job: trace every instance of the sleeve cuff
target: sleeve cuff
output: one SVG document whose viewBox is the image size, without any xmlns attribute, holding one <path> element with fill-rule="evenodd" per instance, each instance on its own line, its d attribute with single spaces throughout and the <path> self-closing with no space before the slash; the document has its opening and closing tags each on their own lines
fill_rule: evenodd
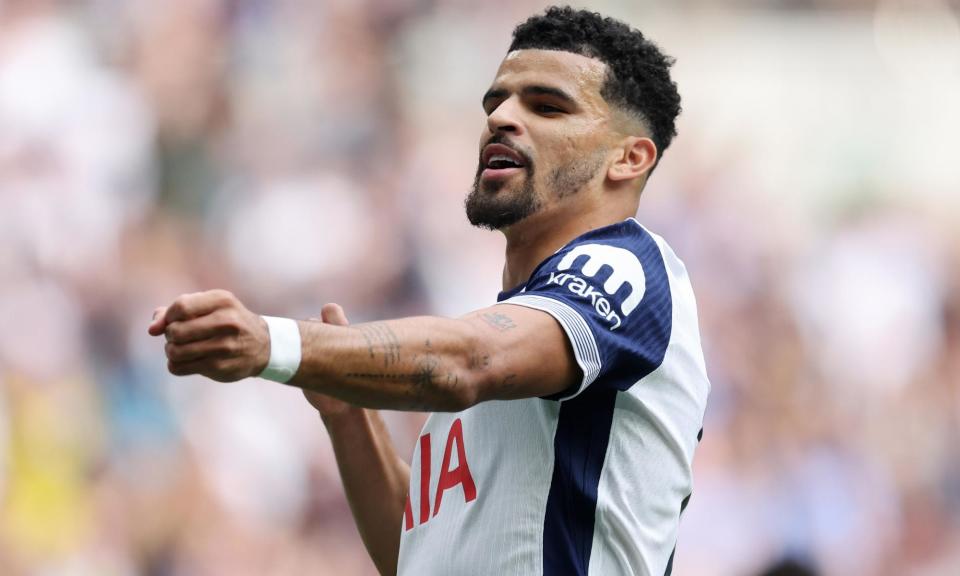
<svg viewBox="0 0 960 576">
<path fill-rule="evenodd" d="M 551 398 L 563 400 L 575 397 L 588 387 L 599 375 L 601 367 L 601 362 L 596 340 L 588 324 L 576 310 L 560 300 L 542 296 L 521 293 L 499 303 L 502 304 L 512 304 L 540 310 L 549 314 L 560 324 L 570 342 L 577 362 L 583 373 L 583 377 L 579 387 L 574 390 L 569 390 Z"/>
</svg>

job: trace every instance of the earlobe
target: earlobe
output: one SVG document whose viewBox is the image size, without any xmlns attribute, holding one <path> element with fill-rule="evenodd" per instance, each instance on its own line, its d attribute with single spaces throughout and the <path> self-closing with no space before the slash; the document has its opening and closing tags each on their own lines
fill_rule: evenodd
<svg viewBox="0 0 960 576">
<path fill-rule="evenodd" d="M 657 154 L 656 146 L 650 138 L 640 137 L 629 137 L 620 149 L 620 156 L 611 166 L 608 172 L 608 177 L 614 181 L 623 181 L 635 179 L 647 174 L 656 162 Z"/>
</svg>

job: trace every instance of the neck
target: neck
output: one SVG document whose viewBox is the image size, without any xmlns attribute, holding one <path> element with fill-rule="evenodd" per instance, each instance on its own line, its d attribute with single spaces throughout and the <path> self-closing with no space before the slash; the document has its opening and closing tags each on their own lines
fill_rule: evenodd
<svg viewBox="0 0 960 576">
<path fill-rule="evenodd" d="M 503 291 L 509 290 L 527 281 L 537 265 L 575 238 L 591 230 L 620 222 L 636 214 L 636 206 L 632 211 L 624 209 L 590 210 L 577 214 L 576 207 L 533 215 L 502 231 L 507 240 L 503 278 Z"/>
</svg>

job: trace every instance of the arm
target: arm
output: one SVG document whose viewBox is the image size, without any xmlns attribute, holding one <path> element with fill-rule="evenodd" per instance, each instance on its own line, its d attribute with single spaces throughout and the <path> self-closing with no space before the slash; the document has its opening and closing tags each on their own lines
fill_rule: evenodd
<svg viewBox="0 0 960 576">
<path fill-rule="evenodd" d="M 400 540 L 400 529 L 409 482 L 409 467 L 396 453 L 385 426 L 378 412 L 357 407 L 326 395 L 305 390 L 305 397 L 319 412 L 330 437 L 346 496 L 364 545 L 381 574 L 396 574 Z M 343 326 L 348 324 L 342 309 L 335 304 L 327 304 L 322 311 L 322 322 Z"/>
<path fill-rule="evenodd" d="M 462 318 L 416 317 L 364 324 L 348 329 L 327 325 L 301 323 L 302 357 L 300 368 L 290 383 L 303 388 L 321 391 L 352 403 L 369 407 L 409 410 L 458 411 L 486 400 L 550 395 L 567 388 L 579 375 L 565 336 L 557 323 L 547 313 L 509 305 L 499 305 L 472 313 Z"/>
<path fill-rule="evenodd" d="M 363 542 L 374 563 L 381 574 L 396 574 L 404 509 L 409 483 L 409 467 L 396 453 L 383 422 L 376 411 L 351 406 L 348 412 L 325 417 L 324 421 L 330 436 L 347 499 Z"/>
<path fill-rule="evenodd" d="M 346 327 L 301 321 L 302 357 L 300 368 L 290 383 L 302 388 L 327 394 L 359 406 L 407 410 L 460 410 L 486 400 L 543 396 L 561 392 L 582 377 L 569 343 L 560 325 L 547 312 L 501 303 L 459 318 L 415 317 Z M 168 368 L 174 375 L 201 374 L 220 381 L 231 381 L 259 374 L 269 359 L 269 334 L 264 321 L 244 307 L 234 296 L 221 290 L 181 296 L 168 308 L 158 310 L 149 330 L 154 335 L 166 334 Z"/>
</svg>

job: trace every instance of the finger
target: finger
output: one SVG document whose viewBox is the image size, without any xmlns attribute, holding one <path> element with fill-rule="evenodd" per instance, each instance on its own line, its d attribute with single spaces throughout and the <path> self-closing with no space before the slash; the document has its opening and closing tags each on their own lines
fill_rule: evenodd
<svg viewBox="0 0 960 576">
<path fill-rule="evenodd" d="M 197 361 L 184 363 L 178 363 L 168 360 L 167 368 L 170 373 L 175 376 L 183 376 L 200 373 L 203 368 L 202 362 Z"/>
<path fill-rule="evenodd" d="M 167 323 L 180 320 L 192 319 L 209 314 L 219 308 L 228 306 L 236 299 L 230 292 L 223 290 L 211 290 L 209 291 L 180 295 L 166 311 L 165 318 Z"/>
<path fill-rule="evenodd" d="M 349 322 L 342 307 L 334 303 L 329 303 L 324 305 L 321 311 L 321 318 L 326 323 L 336 325 L 345 326 L 349 324 Z"/>
<path fill-rule="evenodd" d="M 228 335 L 238 334 L 239 328 L 228 311 L 218 311 L 207 315 L 189 320 L 171 322 L 166 325 L 164 331 L 167 341 L 176 344 L 183 344 Z"/>
<path fill-rule="evenodd" d="M 164 348 L 168 360 L 177 364 L 191 362 L 202 359 L 223 358 L 231 356 L 235 348 L 233 340 L 226 338 L 217 338 L 181 344 L 167 342 Z"/>
<path fill-rule="evenodd" d="M 168 361 L 167 367 L 169 372 L 175 376 L 185 376 L 195 374 L 199 374 L 210 378 L 216 381 L 223 382 L 233 381 L 239 379 L 234 370 L 235 366 L 236 360 L 223 358 L 203 358 L 203 359 L 181 362 Z"/>
<path fill-rule="evenodd" d="M 216 369 L 212 366 L 214 362 L 222 362 L 219 360 L 213 360 L 204 358 L 190 361 L 176 362 L 168 359 L 167 367 L 169 372 L 175 376 L 183 376 L 195 374 L 208 375 L 216 373 Z"/>
<path fill-rule="evenodd" d="M 165 319 L 166 311 L 166 307 L 159 307 L 154 310 L 152 319 L 148 329 L 148 333 L 153 336 L 158 336 L 164 333 L 166 326 Z"/>
</svg>

